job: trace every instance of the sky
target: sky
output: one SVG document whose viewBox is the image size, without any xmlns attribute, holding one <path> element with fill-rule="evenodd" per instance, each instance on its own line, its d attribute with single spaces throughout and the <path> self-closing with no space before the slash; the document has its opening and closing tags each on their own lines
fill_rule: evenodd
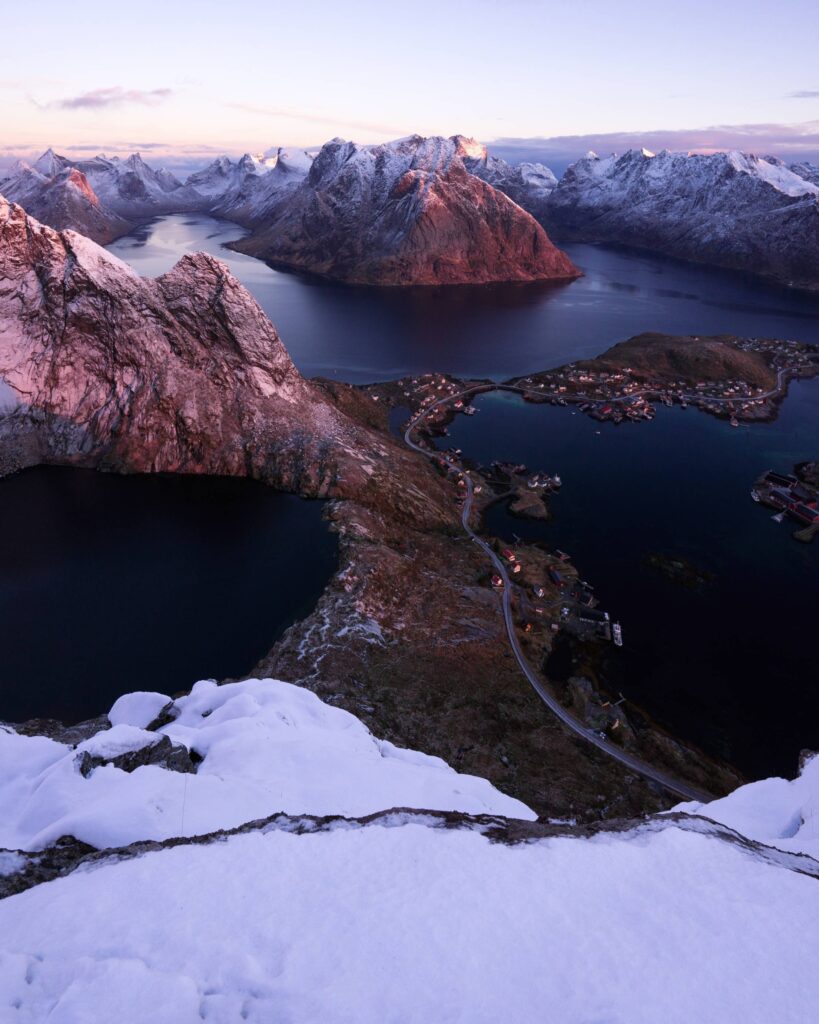
<svg viewBox="0 0 819 1024">
<path fill-rule="evenodd" d="M 4 49 L 0 72 L 0 154 L 30 156 L 50 146 L 70 154 L 142 152 L 169 163 L 200 162 L 220 153 L 260 152 L 277 145 L 313 147 L 334 136 L 376 143 L 409 134 L 463 134 L 498 143 L 505 155 L 543 155 L 557 164 L 590 148 L 616 151 L 662 139 L 672 149 L 735 147 L 814 158 L 819 157 L 819 5 L 813 0 L 780 0 L 775 8 L 750 0 L 679 0 L 673 6 L 644 0 L 503 0 L 415 0 L 410 4 L 368 0 L 286 0 L 197 0 L 197 4 L 151 0 L 119 5 L 107 0 L 41 0 L 36 4 L 15 4 L 4 12 Z"/>
</svg>

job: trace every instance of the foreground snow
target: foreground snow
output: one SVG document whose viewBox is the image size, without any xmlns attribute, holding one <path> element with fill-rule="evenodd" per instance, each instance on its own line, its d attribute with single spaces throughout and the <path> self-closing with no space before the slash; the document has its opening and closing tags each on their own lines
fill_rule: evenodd
<svg viewBox="0 0 819 1024">
<path fill-rule="evenodd" d="M 254 833 L 203 846 L 179 847 L 81 871 L 0 902 L 0 1018 L 21 1021 L 181 1024 L 255 1022 L 465 1022 L 536 1021 L 655 1024 L 659 1021 L 725 1024 L 802 1024 L 814 1018 L 819 996 L 814 937 L 819 911 L 817 880 L 765 864 L 721 840 L 671 827 L 657 833 L 605 835 L 594 840 L 552 839 L 511 847 L 491 843 L 479 833 L 407 824 L 391 828 L 375 825 L 316 834 Z"/>
<path fill-rule="evenodd" d="M 804 766 L 799 776 L 793 781 L 777 778 L 764 779 L 739 788 L 728 796 L 705 805 L 695 802 L 679 804 L 674 810 L 702 815 L 728 826 L 746 837 L 786 851 L 805 853 L 819 860 L 819 756 L 813 756 Z"/>
<path fill-rule="evenodd" d="M 137 840 L 201 834 L 237 825 L 278 812 L 360 815 L 399 806 L 534 818 L 534 813 L 520 802 L 502 794 L 484 779 L 458 774 L 441 760 L 376 739 L 354 715 L 322 703 L 311 691 L 273 680 L 251 680 L 219 687 L 211 681 L 197 682 L 190 695 L 174 702 L 179 717 L 156 733 L 144 729 L 171 699 L 161 694 L 136 694 L 120 699 L 110 713 L 114 727 L 73 748 L 43 737 L 28 737 L 0 730 L 0 848 L 36 850 L 67 834 L 99 848 L 123 845 Z M 195 774 L 183 774 L 149 764 L 130 773 L 110 765 L 97 766 L 87 778 L 79 771 L 78 760 L 83 752 L 105 759 L 152 744 L 163 734 L 204 758 Z"/>
<path fill-rule="evenodd" d="M 39 851 L 66 834 L 103 848 L 151 837 L 168 842 L 61 862 L 64 877 L 29 876 L 30 889 L 0 900 L 0 1022 L 232 1024 L 237 1021 L 337 1024 L 538 1021 L 584 1024 L 800 1024 L 815 1019 L 819 993 L 815 956 L 819 902 L 819 864 L 804 853 L 816 852 L 819 758 L 807 762 L 799 779 L 757 782 L 709 805 L 680 805 L 683 813 L 593 832 L 500 818 L 535 818 L 530 810 L 478 778 L 458 775 L 442 761 L 375 739 L 358 719 L 291 685 L 265 679 L 220 686 L 204 681 L 177 701 L 149 692 L 126 695 L 109 712 L 111 726 L 73 747 L 0 729 L 0 848 L 0 883 L 43 868 L 51 854 L 21 855 L 15 848 Z M 129 771 L 103 761 L 170 745 L 201 757 L 194 775 L 148 763 Z M 350 818 L 396 806 L 468 812 L 444 815 L 408 810 L 356 821 Z M 238 834 L 202 835 L 247 822 Z"/>
</svg>

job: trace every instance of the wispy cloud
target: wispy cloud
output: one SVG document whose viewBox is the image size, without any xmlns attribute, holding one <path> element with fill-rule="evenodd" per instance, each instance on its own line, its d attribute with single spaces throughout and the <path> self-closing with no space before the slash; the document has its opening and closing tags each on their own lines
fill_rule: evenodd
<svg viewBox="0 0 819 1024">
<path fill-rule="evenodd" d="M 819 98 L 819 90 L 798 90 L 787 94 L 787 98 L 802 99 L 814 99 Z"/>
<path fill-rule="evenodd" d="M 148 106 L 154 106 L 173 96 L 173 90 L 166 88 L 159 88 L 151 90 L 129 89 L 115 86 L 95 89 L 75 96 L 61 98 L 44 104 L 34 102 L 41 107 L 66 110 L 101 109 L 133 104 Z"/>
<path fill-rule="evenodd" d="M 391 124 L 368 122 L 342 118 L 318 113 L 279 107 L 272 107 L 241 103 L 229 103 L 229 108 L 267 117 L 284 119 L 345 129 L 351 129 L 359 131 L 372 132 L 387 136 L 397 136 L 405 132 L 405 127 L 396 126 Z"/>
</svg>

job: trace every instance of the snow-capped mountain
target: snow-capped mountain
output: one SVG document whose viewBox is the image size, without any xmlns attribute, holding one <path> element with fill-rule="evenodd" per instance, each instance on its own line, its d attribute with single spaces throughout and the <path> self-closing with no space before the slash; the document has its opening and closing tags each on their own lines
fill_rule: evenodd
<svg viewBox="0 0 819 1024">
<path fill-rule="evenodd" d="M 819 186 L 819 165 L 812 164 L 807 162 L 803 162 L 790 165 L 790 170 L 807 181 L 815 185 Z"/>
<path fill-rule="evenodd" d="M 619 243 L 651 249 L 687 259 L 746 270 L 798 286 L 819 287 L 819 186 L 785 166 L 781 161 L 735 152 L 709 155 L 662 153 L 632 150 L 622 156 L 601 158 L 592 153 L 569 168 L 549 198 L 546 222 L 557 238 Z"/>
<path fill-rule="evenodd" d="M 144 161 L 138 152 L 123 160 L 117 157 L 108 158 L 101 155 L 89 160 L 71 162 L 85 174 L 104 206 L 126 219 L 134 220 L 169 212 L 180 212 L 196 209 L 201 199 L 194 190 L 184 185 L 173 175 L 165 169 L 154 169 Z"/>
<path fill-rule="evenodd" d="M 166 213 L 192 211 L 204 205 L 202 197 L 193 189 L 183 184 L 168 171 L 150 167 L 138 153 L 123 160 L 102 155 L 82 160 L 72 160 L 49 149 L 31 167 L 21 163 L 11 176 L 0 182 L 0 194 L 21 205 L 33 216 L 57 230 L 76 230 L 98 242 L 107 242 L 132 229 L 135 223 Z M 76 192 L 82 192 L 88 202 L 82 202 Z M 73 186 L 73 191 L 66 193 L 67 185 Z"/>
<path fill-rule="evenodd" d="M 485 146 L 470 139 L 457 137 L 460 143 L 464 165 L 471 172 L 504 193 L 541 223 L 545 221 L 548 197 L 557 186 L 558 180 L 551 170 L 541 163 L 525 162 L 513 166 L 501 158 L 491 156 Z"/>
<path fill-rule="evenodd" d="M 225 187 L 206 193 L 198 182 L 189 177 L 188 182 L 203 194 L 210 194 L 213 200 L 208 212 L 248 226 L 253 226 L 264 223 L 306 177 L 312 163 L 312 157 L 304 151 L 279 148 L 265 154 L 261 160 L 246 154 L 228 173 L 233 179 L 225 182 Z"/>
<path fill-rule="evenodd" d="M 251 226 L 265 219 L 283 198 L 305 178 L 313 158 L 304 151 L 279 148 L 257 157 L 246 154 L 237 162 L 224 155 L 182 182 L 164 168 L 152 168 L 137 152 L 126 159 L 102 155 L 76 161 L 48 149 L 32 166 L 20 162 L 0 184 L 0 193 L 13 202 L 19 203 L 33 216 L 57 230 L 72 229 L 103 244 L 131 230 L 135 224 L 166 213 L 207 212 Z M 64 195 L 67 182 L 85 192 L 89 203 L 83 203 L 73 192 Z"/>
<path fill-rule="evenodd" d="M 354 283 L 387 284 L 441 284 L 574 278 L 578 273 L 566 255 L 555 248 L 535 220 L 503 194 L 465 168 L 463 138 L 411 137 L 386 144 L 366 147 L 336 138 L 321 148 L 303 183 L 258 226 L 252 235 L 234 246 L 240 250 L 278 263 Z"/>
<path fill-rule="evenodd" d="M 77 229 L 99 242 L 108 242 L 131 229 L 129 222 L 103 207 L 85 174 L 73 166 L 62 166 L 49 152 L 33 166 L 19 163 L 13 176 L 0 184 L 0 192 L 13 202 L 20 204 L 34 217 L 58 230 Z"/>
<path fill-rule="evenodd" d="M 234 161 L 224 155 L 216 159 L 203 169 L 190 175 L 186 180 L 186 184 L 205 200 L 212 202 L 224 199 L 246 186 L 248 179 L 258 179 L 268 172 L 266 164 L 246 153 L 240 160 Z"/>
<path fill-rule="evenodd" d="M 799 1024 L 814 1019 L 819 990 L 812 936 L 819 909 L 818 757 L 806 760 L 799 779 L 756 782 L 708 806 L 685 805 L 668 814 L 583 827 L 535 820 L 533 813 L 480 779 L 458 774 L 440 760 L 375 739 L 356 718 L 287 683 L 256 679 L 222 686 L 203 681 L 178 700 L 149 691 L 120 697 L 105 720 L 68 731 L 64 740 L 0 730 L 0 934 L 0 996 L 18 1021 L 116 1020 L 122 1024 L 195 1024 L 199 1021 L 402 1022 L 539 1020 L 545 1006 L 554 1020 L 656 1024 L 657 1020 L 715 1024 Z"/>
<path fill-rule="evenodd" d="M 341 492 L 372 480 L 364 468 L 376 438 L 335 406 L 323 390 L 299 376 L 275 329 L 255 301 L 218 260 L 201 253 L 184 256 L 173 269 L 158 279 L 142 279 L 127 265 L 80 234 L 69 231 L 57 234 L 0 197 L 0 379 L 4 384 L 4 415 L 0 416 L 0 465 L 4 473 L 31 464 L 55 462 L 147 472 L 166 471 L 254 476 L 303 493 Z M 385 489 L 393 471 L 385 467 Z"/>
</svg>

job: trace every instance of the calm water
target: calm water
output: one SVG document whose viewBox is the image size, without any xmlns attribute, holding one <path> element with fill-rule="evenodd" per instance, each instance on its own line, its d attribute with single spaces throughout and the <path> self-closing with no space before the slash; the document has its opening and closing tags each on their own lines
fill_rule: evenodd
<svg viewBox="0 0 819 1024">
<path fill-rule="evenodd" d="M 816 603 L 819 586 L 819 543 L 804 545 L 792 539 L 793 524 L 771 522 L 771 512 L 751 501 L 749 491 L 756 477 L 768 467 L 788 471 L 794 463 L 819 455 L 819 380 L 795 384 L 775 424 L 735 428 L 692 410 L 660 408 L 653 424 L 601 425 L 567 408 L 527 405 L 515 396 L 492 394 L 477 399 L 478 416 L 456 418 L 446 443 L 456 445 L 477 461 L 513 459 L 562 476 L 563 488 L 551 503 L 555 519 L 547 525 L 513 518 L 499 505 L 487 515 L 488 531 L 510 538 L 541 539 L 570 552 L 582 576 L 594 584 L 602 607 L 622 622 L 626 647 L 614 657 L 617 685 L 674 731 L 733 761 L 751 775 L 794 774 L 799 749 L 819 747 L 819 648 L 816 636 Z M 716 574 L 715 582 L 701 591 L 687 590 L 642 563 L 653 552 L 682 557 Z"/>
<path fill-rule="evenodd" d="M 71 722 L 105 712 L 120 694 L 139 688 L 174 693 L 202 678 L 242 675 L 265 653 L 287 625 L 310 611 L 336 564 L 336 540 L 321 517 L 323 504 L 281 494 L 252 481 L 180 476 L 115 476 L 75 468 L 37 467 L 0 481 L 0 579 L 0 719 L 18 721 L 33 717 L 55 717 Z"/>
<path fill-rule="evenodd" d="M 806 295 L 767 285 L 735 273 L 588 245 L 569 245 L 568 252 L 587 276 L 571 284 L 407 289 L 379 289 L 343 286 L 273 270 L 260 261 L 231 252 L 223 244 L 243 235 L 238 226 L 203 216 L 165 216 L 108 248 L 148 277 L 168 271 L 185 252 L 208 251 L 223 260 L 254 295 L 276 325 L 292 357 L 303 374 L 328 376 L 359 383 L 436 370 L 500 380 L 597 354 L 612 344 L 649 329 L 671 333 L 765 335 L 819 342 L 819 295 Z"/>
<path fill-rule="evenodd" d="M 819 545 L 801 546 L 748 497 L 759 471 L 819 455 L 819 383 L 796 385 L 776 425 L 736 429 L 695 412 L 661 409 L 654 424 L 603 427 L 566 409 L 526 406 L 514 398 L 494 395 L 480 398 L 481 415 L 454 424 L 453 439 L 476 459 L 508 458 L 563 475 L 565 487 L 554 503 L 556 522 L 544 525 L 512 520 L 499 508 L 488 517 L 492 531 L 545 539 L 569 550 L 611 614 L 622 620 L 627 644 L 614 661 L 620 687 L 669 726 L 756 775 L 793 772 L 800 747 L 819 747 L 819 678 L 813 633 Z M 319 520 L 320 509 L 236 482 L 212 499 L 214 483 L 102 477 L 39 470 L 3 483 L 6 534 L 21 539 L 4 563 L 3 646 L 6 678 L 26 678 L 31 703 L 14 714 L 96 714 L 118 693 L 134 686 L 183 687 L 201 674 L 219 676 L 243 672 L 268 647 L 281 627 L 311 604 L 332 568 L 334 545 Z M 592 245 L 568 247 L 586 277 L 569 285 L 403 290 L 352 288 L 279 272 L 223 247 L 242 233 L 237 226 L 200 215 L 163 218 L 109 247 L 146 276 L 164 273 L 187 251 L 206 250 L 224 259 L 272 317 L 301 372 L 361 382 L 435 369 L 500 379 L 590 355 L 640 331 L 769 335 L 819 342 L 819 298 L 772 287 L 740 275 Z M 701 593 L 684 590 L 643 565 L 650 552 L 679 555 L 716 574 L 716 581 Z"/>
</svg>

